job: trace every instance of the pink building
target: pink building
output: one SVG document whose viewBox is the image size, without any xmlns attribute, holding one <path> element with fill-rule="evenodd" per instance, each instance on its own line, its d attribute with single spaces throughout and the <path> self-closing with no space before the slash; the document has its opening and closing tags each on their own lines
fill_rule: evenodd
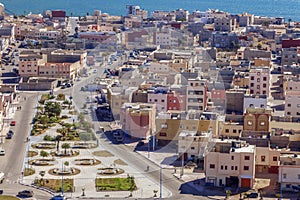
<svg viewBox="0 0 300 200">
<path fill-rule="evenodd" d="M 123 130 L 132 137 L 137 138 L 148 138 L 153 132 L 154 134 L 156 129 L 155 127 L 156 105 L 154 104 L 140 103 L 124 103 L 122 107 L 121 106 L 120 118 L 120 122 Z"/>
<path fill-rule="evenodd" d="M 263 94 L 269 96 L 270 80 L 270 70 L 268 67 L 264 67 L 262 68 L 256 68 L 250 69 L 249 75 L 250 79 L 249 80 L 249 84 L 250 94 Z"/>
<path fill-rule="evenodd" d="M 148 90 L 148 103 L 156 104 L 156 110 L 158 113 L 161 112 L 166 112 L 168 110 L 167 103 L 167 91 L 150 90 Z"/>
</svg>

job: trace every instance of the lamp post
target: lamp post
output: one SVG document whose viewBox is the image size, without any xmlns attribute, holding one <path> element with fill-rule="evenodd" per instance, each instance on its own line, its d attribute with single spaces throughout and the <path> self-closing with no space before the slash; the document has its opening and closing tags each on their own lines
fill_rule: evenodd
<svg viewBox="0 0 300 200">
<path fill-rule="evenodd" d="M 63 177 L 64 171 L 64 163 L 62 160 L 62 197 L 64 194 L 64 181 Z"/>
<path fill-rule="evenodd" d="M 162 198 L 162 168 L 160 164 L 160 198 Z"/>
</svg>

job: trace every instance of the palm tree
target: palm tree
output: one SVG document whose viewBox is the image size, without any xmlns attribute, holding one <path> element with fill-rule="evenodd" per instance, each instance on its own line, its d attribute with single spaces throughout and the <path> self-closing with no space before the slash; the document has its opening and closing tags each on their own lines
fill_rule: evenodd
<svg viewBox="0 0 300 200">
<path fill-rule="evenodd" d="M 65 150 L 65 154 L 64 152 L 65 156 L 67 153 L 66 154 L 67 149 L 71 148 L 70 147 L 70 144 L 68 143 L 64 143 L 63 145 L 62 143 L 62 148 L 66 149 Z"/>
</svg>

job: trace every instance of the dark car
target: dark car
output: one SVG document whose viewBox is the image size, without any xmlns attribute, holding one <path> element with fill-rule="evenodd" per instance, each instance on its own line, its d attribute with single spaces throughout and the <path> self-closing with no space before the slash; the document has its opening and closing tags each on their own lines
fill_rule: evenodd
<svg viewBox="0 0 300 200">
<path fill-rule="evenodd" d="M 6 136 L 6 139 L 12 139 L 13 134 L 8 132 Z"/>
<path fill-rule="evenodd" d="M 18 196 L 23 197 L 33 197 L 33 191 L 29 190 L 24 190 L 19 192 L 18 191 Z"/>
<path fill-rule="evenodd" d="M 7 133 L 14 135 L 14 131 L 13 130 L 9 130 L 9 132 Z"/>
<path fill-rule="evenodd" d="M 247 198 L 258 198 L 258 193 L 257 192 L 253 192 L 249 194 L 248 193 Z"/>
</svg>

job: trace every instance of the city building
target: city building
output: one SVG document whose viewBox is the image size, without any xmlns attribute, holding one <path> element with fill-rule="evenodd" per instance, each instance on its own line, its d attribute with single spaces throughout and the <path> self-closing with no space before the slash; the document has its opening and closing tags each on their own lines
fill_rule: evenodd
<svg viewBox="0 0 300 200">
<path fill-rule="evenodd" d="M 250 94 L 266 95 L 269 96 L 270 88 L 270 70 L 268 67 L 265 67 L 261 68 L 251 68 L 249 74 L 249 84 Z"/>
<path fill-rule="evenodd" d="M 255 180 L 255 164 L 256 148 L 254 145 L 250 145 L 243 141 L 225 140 L 217 139 L 215 142 L 215 146 L 212 151 L 207 154 L 204 159 L 205 165 L 205 181 L 213 186 L 220 187 L 253 188 Z"/>
<path fill-rule="evenodd" d="M 135 103 L 124 103 L 121 108 L 120 115 L 120 123 L 122 127 L 122 131 L 123 130 L 129 135 L 134 138 L 144 138 L 144 139 L 148 138 L 154 134 L 156 130 L 155 126 L 156 106 L 155 104 Z"/>
</svg>

